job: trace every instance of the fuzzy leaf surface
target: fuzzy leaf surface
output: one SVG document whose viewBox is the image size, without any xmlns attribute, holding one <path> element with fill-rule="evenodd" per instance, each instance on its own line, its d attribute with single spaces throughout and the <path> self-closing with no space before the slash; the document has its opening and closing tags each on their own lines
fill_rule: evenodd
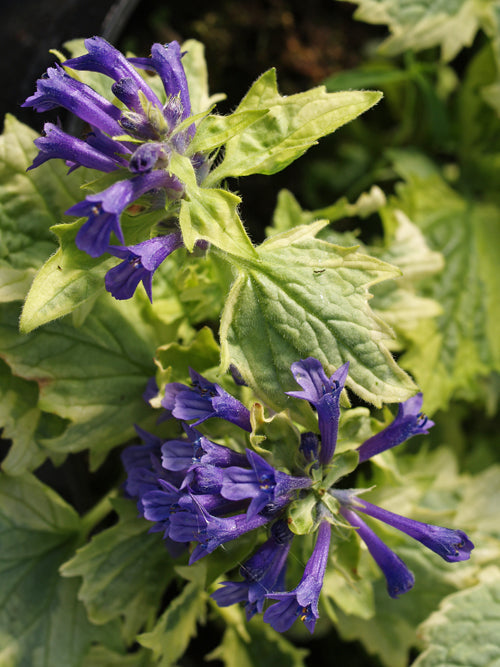
<svg viewBox="0 0 500 667">
<path fill-rule="evenodd" d="M 207 184 L 213 185 L 230 176 L 234 177 L 255 174 L 273 174 L 283 169 L 303 154 L 322 137 L 329 134 L 370 108 L 380 100 L 382 93 L 371 91 L 352 91 L 337 93 L 326 93 L 324 87 L 318 87 L 306 92 L 288 96 L 281 96 L 278 91 L 275 70 L 271 69 L 260 77 L 252 86 L 237 108 L 235 114 L 253 110 L 269 109 L 266 114 L 242 132 L 228 141 L 226 145 L 224 159 L 212 172 L 207 180 Z"/>
<path fill-rule="evenodd" d="M 500 572 L 496 566 L 483 571 L 480 583 L 470 589 L 453 594 L 444 599 L 439 610 L 435 612 L 422 625 L 419 630 L 424 640 L 429 646 L 414 663 L 414 667 L 440 667 L 449 664 L 459 667 L 489 667 L 500 664 Z"/>
<path fill-rule="evenodd" d="M 412 381 L 395 363 L 384 344 L 391 332 L 372 312 L 368 304 L 368 286 L 399 273 L 393 267 L 376 259 L 356 252 L 356 248 L 343 248 L 312 237 L 324 225 L 325 221 L 299 227 L 273 237 L 259 247 L 259 263 L 248 263 L 243 266 L 227 300 L 221 323 L 221 349 L 223 366 L 234 363 L 250 386 L 274 408 L 284 408 L 289 401 L 283 392 L 296 388 L 290 370 L 291 363 L 310 356 L 317 357 L 330 373 L 348 360 L 350 364 L 347 386 L 364 399 L 375 404 L 406 400 L 415 390 Z"/>
</svg>

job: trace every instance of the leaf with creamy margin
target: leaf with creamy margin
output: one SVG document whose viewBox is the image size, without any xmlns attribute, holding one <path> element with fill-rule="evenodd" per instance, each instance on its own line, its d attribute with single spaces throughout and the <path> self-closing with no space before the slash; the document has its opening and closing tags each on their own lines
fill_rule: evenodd
<svg viewBox="0 0 500 667">
<path fill-rule="evenodd" d="M 295 386 L 290 370 L 292 362 L 311 356 L 318 358 L 330 374 L 348 360 L 350 367 L 346 385 L 365 400 L 380 406 L 382 402 L 398 402 L 408 399 L 416 390 L 411 380 L 397 365 L 386 348 L 385 341 L 391 336 L 390 329 L 370 310 L 368 286 L 398 275 L 398 270 L 382 261 L 357 252 L 355 247 L 346 248 L 313 238 L 328 222 L 319 221 L 309 225 L 303 225 L 270 238 L 257 249 L 260 258 L 255 262 L 239 262 L 239 274 L 227 299 L 220 329 L 222 365 L 227 368 L 233 362 L 249 385 L 274 409 L 283 409 L 291 400 L 283 394 Z"/>
<path fill-rule="evenodd" d="M 446 664 L 452 664 L 457 667 L 489 667 L 500 663 L 500 570 L 493 566 L 481 573 L 479 584 L 469 589 L 452 594 L 443 600 L 438 611 L 434 612 L 419 628 L 419 634 L 428 647 L 413 664 L 414 667 L 441 667 Z"/>
</svg>

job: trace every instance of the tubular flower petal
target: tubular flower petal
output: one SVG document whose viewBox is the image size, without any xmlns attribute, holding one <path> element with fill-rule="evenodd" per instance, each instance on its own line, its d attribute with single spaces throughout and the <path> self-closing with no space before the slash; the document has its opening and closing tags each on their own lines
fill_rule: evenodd
<svg viewBox="0 0 500 667">
<path fill-rule="evenodd" d="M 248 621 L 257 613 L 262 612 L 269 591 L 277 592 L 281 590 L 289 552 L 293 535 L 288 529 L 285 521 L 279 520 L 272 526 L 270 538 L 240 567 L 240 573 L 245 581 L 239 582 L 224 581 L 219 589 L 210 596 L 222 607 L 231 605 L 237 602 L 245 602 L 245 610 Z"/>
<path fill-rule="evenodd" d="M 181 234 L 177 232 L 166 236 L 154 238 L 136 245 L 123 247 L 111 246 L 108 249 L 111 254 L 123 259 L 122 263 L 107 272 L 105 279 L 106 289 L 117 299 L 121 300 L 131 298 L 141 280 L 151 303 L 152 301 L 152 278 L 153 274 L 161 264 L 173 251 L 182 246 L 182 239 Z"/>
<path fill-rule="evenodd" d="M 318 415 L 319 428 L 321 436 L 321 447 L 319 455 L 319 462 L 326 465 L 331 459 L 335 451 L 337 439 L 338 423 L 340 412 L 340 395 L 343 390 L 348 371 L 349 363 L 344 364 L 328 379 L 320 363 L 316 358 L 310 357 L 304 360 L 292 364 L 291 369 L 297 383 L 302 387 L 303 391 L 286 392 L 288 395 L 307 400 L 312 404 L 317 411 Z"/>
<path fill-rule="evenodd" d="M 334 495 L 342 503 L 347 504 L 353 511 L 359 511 L 383 522 L 403 532 L 419 542 L 449 562 L 456 562 L 470 559 L 470 554 L 474 546 L 463 531 L 436 526 L 407 518 L 381 508 L 351 494 L 347 491 L 335 491 Z"/>
<path fill-rule="evenodd" d="M 309 401 L 317 409 L 320 435 L 310 431 L 302 433 L 296 456 L 287 454 L 285 442 L 274 460 L 271 446 L 265 458 L 248 448 L 244 455 L 226 446 L 214 442 L 191 426 L 183 424 L 187 437 L 160 442 L 144 433 L 145 447 L 128 449 L 122 456 L 128 472 L 127 494 L 138 496 L 140 512 L 154 524 L 151 530 L 162 532 L 168 545 L 194 543 L 189 563 L 195 562 L 219 547 L 252 531 L 270 527 L 269 536 L 240 567 L 241 581 L 224 581 L 212 597 L 221 606 L 243 602 L 248 620 L 257 613 L 264 612 L 263 619 L 279 632 L 287 631 L 299 617 L 312 633 L 320 613 L 318 605 L 329 556 L 331 525 L 349 523 L 363 541 L 385 576 L 389 595 L 395 599 L 412 588 L 415 579 L 406 565 L 359 516 L 364 513 L 404 532 L 450 562 L 468 559 L 474 546 L 463 531 L 439 527 L 405 518 L 360 499 L 358 490 L 335 488 L 336 481 L 358 456 L 335 454 L 340 411 L 339 399 L 346 380 L 347 363 L 328 378 L 318 360 L 310 358 L 292 365 L 292 371 L 302 390 L 290 392 L 290 396 Z M 174 417 L 202 422 L 215 415 L 251 433 L 250 414 L 247 408 L 217 385 L 190 369 L 193 388 L 178 382 L 166 385 L 162 406 Z M 358 449 L 365 459 L 430 427 L 420 413 L 422 398 L 418 396 L 400 405 L 398 415 L 390 426 Z M 300 541 L 302 532 L 317 532 L 315 546 L 298 585 L 292 591 L 286 591 L 285 576 L 292 535 L 294 529 Z M 261 436 L 259 432 L 250 435 L 250 442 L 257 448 Z M 287 463 L 286 472 L 273 464 L 278 459 Z M 233 431 L 237 440 L 246 434 Z M 275 601 L 265 610 L 266 600 Z"/>
<path fill-rule="evenodd" d="M 414 586 L 414 576 L 401 559 L 372 531 L 360 517 L 350 510 L 343 508 L 341 513 L 353 527 L 357 528 L 358 533 L 365 543 L 371 555 L 384 574 L 387 582 L 387 589 L 389 594 L 392 598 L 396 598 L 400 595 L 409 591 Z"/>
<path fill-rule="evenodd" d="M 108 251 L 110 235 L 113 231 L 121 243 L 125 243 L 120 223 L 120 217 L 123 211 L 134 201 L 142 195 L 158 188 L 183 190 L 179 181 L 165 172 L 158 170 L 150 173 L 136 176 L 129 180 L 119 181 L 100 193 L 90 195 L 83 201 L 73 206 L 65 212 L 69 215 L 84 216 L 88 218 L 76 236 L 76 244 L 78 248 L 93 257 L 97 257 Z"/>
<path fill-rule="evenodd" d="M 193 385 L 193 389 L 180 383 L 171 383 L 166 386 L 162 406 L 171 412 L 175 418 L 185 420 L 194 419 L 193 425 L 197 425 L 212 417 L 218 417 L 235 424 L 246 431 L 251 431 L 250 414 L 247 408 L 218 385 L 207 380 L 190 368 L 190 375 Z"/>
<path fill-rule="evenodd" d="M 404 402 L 399 404 L 398 414 L 395 419 L 391 424 L 374 436 L 365 441 L 358 449 L 360 463 L 388 449 L 395 447 L 416 435 L 423 434 L 427 434 L 429 430 L 435 423 L 428 419 L 421 411 L 423 400 L 422 392 Z"/>
<path fill-rule="evenodd" d="M 233 500 L 239 500 L 247 498 L 251 499 L 247 513 L 250 519 L 270 504 L 276 507 L 283 503 L 287 504 L 297 490 L 311 486 L 312 480 L 307 477 L 292 477 L 282 472 L 276 470 L 260 456 L 251 450 L 247 450 L 247 457 L 252 469 L 236 467 L 229 467 L 224 470 L 222 487 L 220 492 L 223 497 Z"/>
<path fill-rule="evenodd" d="M 331 533 L 331 525 L 324 520 L 320 525 L 314 550 L 305 568 L 303 576 L 299 584 L 293 591 L 285 593 L 270 593 L 266 597 L 279 601 L 267 609 L 264 615 L 264 621 L 269 623 L 277 632 L 283 632 L 289 629 L 298 617 L 303 621 L 307 628 L 312 633 L 319 615 L 318 603 L 328 559 Z"/>
</svg>

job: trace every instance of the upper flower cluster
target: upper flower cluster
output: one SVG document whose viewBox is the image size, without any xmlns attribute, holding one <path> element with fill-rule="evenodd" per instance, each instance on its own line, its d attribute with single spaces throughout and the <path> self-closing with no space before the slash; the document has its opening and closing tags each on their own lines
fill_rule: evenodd
<svg viewBox="0 0 500 667">
<path fill-rule="evenodd" d="M 195 124 L 187 122 L 191 115 L 190 97 L 179 44 L 174 41 L 166 45 L 153 44 L 150 58 L 127 58 L 104 39 L 94 37 L 84 41 L 89 53 L 65 61 L 62 67 L 56 64 L 37 82 L 36 92 L 25 101 L 23 106 L 30 106 L 41 112 L 61 107 L 73 113 L 89 126 L 84 138 L 73 137 L 51 122 L 44 125 L 44 135 L 35 141 L 39 153 L 30 168 L 34 168 L 51 159 L 57 158 L 65 160 L 71 170 L 82 166 L 108 173 L 116 171 L 118 180 L 101 192 L 89 196 L 66 211 L 67 214 L 88 218 L 76 235 L 76 246 L 94 258 L 107 252 L 124 260 L 121 264 L 106 275 L 106 288 L 118 299 L 130 298 L 141 279 L 151 299 L 151 276 L 168 254 L 183 244 L 179 233 L 155 237 L 131 246 L 126 246 L 120 218 L 125 209 L 140 197 L 148 195 L 150 208 L 159 209 L 178 201 L 184 195 L 184 185 L 168 169 L 172 152 L 184 154 L 196 131 Z M 109 77 L 113 82 L 110 88 L 115 99 L 111 103 L 88 85 L 69 74 L 70 70 L 97 72 Z M 160 77 L 164 90 L 161 99 L 138 71 L 147 70 L 154 72 Z M 200 180 L 208 169 L 208 164 L 201 155 L 193 155 L 191 161 Z M 112 233 L 122 246 L 109 245 Z"/>
<path fill-rule="evenodd" d="M 126 492 L 137 499 L 140 514 L 156 524 L 152 530 L 161 531 L 170 549 L 178 551 L 193 541 L 196 545 L 189 558 L 191 563 L 214 551 L 217 547 L 246 533 L 267 526 L 268 538 L 240 568 L 242 581 L 226 581 L 212 596 L 221 607 L 244 601 L 248 618 L 264 610 L 264 620 L 281 632 L 287 630 L 299 617 L 312 633 L 319 615 L 318 602 L 328 561 L 332 524 L 348 522 L 356 531 L 385 575 L 389 594 L 394 598 L 407 591 L 414 585 L 414 577 L 402 560 L 386 546 L 359 515 L 364 514 L 382 521 L 407 534 L 450 562 L 468 559 L 474 546 L 463 531 L 439 527 L 405 518 L 362 500 L 355 489 L 338 489 L 330 482 L 334 461 L 340 412 L 340 397 L 348 372 L 347 363 L 328 378 L 318 359 L 308 358 L 292 365 L 292 372 L 302 390 L 287 393 L 311 403 L 318 413 L 319 433 L 302 433 L 298 467 L 292 474 L 278 470 L 268 461 L 251 449 L 240 452 L 213 442 L 184 421 L 186 439 L 163 441 L 140 431 L 146 445 L 128 447 L 122 455 L 127 474 Z M 163 404 L 172 416 L 198 424 L 211 417 L 218 417 L 235 424 L 245 431 L 251 430 L 248 410 L 220 387 L 191 370 L 192 388 L 178 383 L 167 385 Z M 391 424 L 358 447 L 359 460 L 364 461 L 419 434 L 425 434 L 434 424 L 421 413 L 422 395 L 418 394 L 399 406 L 398 414 Z M 286 511 L 313 497 L 313 523 L 317 533 L 315 545 L 300 581 L 292 591 L 286 591 L 286 565 L 293 538 L 293 523 Z M 333 515 L 335 503 L 325 502 L 324 497 L 337 500 L 338 516 Z M 277 601 L 265 609 L 268 600 Z"/>
</svg>

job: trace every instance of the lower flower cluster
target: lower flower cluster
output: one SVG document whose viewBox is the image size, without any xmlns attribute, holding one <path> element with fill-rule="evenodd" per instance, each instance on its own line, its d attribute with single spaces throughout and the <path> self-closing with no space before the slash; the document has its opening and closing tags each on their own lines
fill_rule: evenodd
<svg viewBox="0 0 500 667">
<path fill-rule="evenodd" d="M 137 499 L 140 515 L 154 523 L 151 530 L 162 533 L 167 547 L 174 556 L 180 554 L 193 544 L 189 560 L 190 565 L 225 544 L 257 529 L 267 530 L 267 537 L 240 569 L 241 581 L 225 581 L 212 596 L 220 607 L 243 602 L 248 619 L 264 611 L 263 619 L 279 632 L 286 631 L 299 618 L 312 633 L 319 615 L 318 603 L 329 558 L 332 525 L 350 525 L 360 537 L 385 576 L 389 595 L 395 598 L 411 589 L 415 578 L 402 560 L 384 543 L 359 515 L 363 514 L 383 522 L 405 533 L 450 562 L 467 560 L 474 545 L 462 531 L 439 527 L 402 517 L 359 498 L 361 491 L 337 488 L 331 483 L 340 411 L 340 397 L 348 371 L 347 363 L 328 378 L 318 360 L 309 358 L 292 365 L 292 372 L 302 391 L 289 392 L 291 396 L 308 401 L 318 413 L 318 433 L 302 433 L 295 474 L 277 469 L 250 447 L 243 453 L 214 442 L 183 420 L 185 438 L 164 441 L 138 429 L 145 444 L 128 447 L 121 456 L 127 473 L 126 494 Z M 244 433 L 251 430 L 248 409 L 219 386 L 191 371 L 192 387 L 178 383 L 167 384 L 163 405 L 171 416 L 198 424 L 211 417 L 218 417 L 238 426 Z M 433 424 L 421 412 L 422 398 L 420 394 L 399 405 L 398 414 L 391 424 L 357 448 L 360 462 L 400 444 L 414 435 L 426 433 Z M 286 568 L 294 533 L 289 511 L 303 502 L 313 507 L 311 527 L 317 533 L 314 548 L 298 584 L 291 591 L 286 591 Z"/>
</svg>

